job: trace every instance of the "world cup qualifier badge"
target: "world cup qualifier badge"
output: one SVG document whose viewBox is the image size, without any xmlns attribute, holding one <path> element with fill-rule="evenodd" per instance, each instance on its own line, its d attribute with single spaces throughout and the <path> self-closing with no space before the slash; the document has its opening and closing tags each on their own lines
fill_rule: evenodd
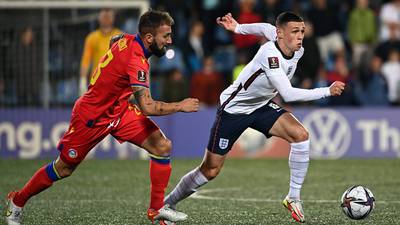
<svg viewBox="0 0 400 225">
<path fill-rule="evenodd" d="M 140 72 L 139 70 L 137 74 L 138 78 L 138 81 L 142 82 L 146 82 L 146 72 L 142 70 L 140 70 Z"/>
<path fill-rule="evenodd" d="M 272 69 L 280 68 L 279 67 L 279 61 L 278 57 L 268 57 L 269 68 Z"/>
</svg>

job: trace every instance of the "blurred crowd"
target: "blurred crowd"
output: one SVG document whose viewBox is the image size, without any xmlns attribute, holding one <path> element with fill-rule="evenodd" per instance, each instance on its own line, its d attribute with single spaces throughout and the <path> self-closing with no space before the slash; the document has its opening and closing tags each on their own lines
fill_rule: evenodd
<svg viewBox="0 0 400 225">
<path fill-rule="evenodd" d="M 339 80 L 348 84 L 343 96 L 306 103 L 321 106 L 331 105 L 354 106 L 381 106 L 398 105 L 400 101 L 400 63 L 399 59 L 400 43 L 400 0 L 384 1 L 365 0 L 345 1 L 314 0 L 310 1 L 280 0 L 248 0 L 226 1 L 202 0 L 204 1 L 155 0 L 151 2 L 153 7 L 170 11 L 176 21 L 175 32 L 175 47 L 182 57 L 182 63 L 177 63 L 175 67 L 182 71 L 181 80 L 174 76 L 169 77 L 164 89 L 169 87 L 170 83 L 190 83 L 188 95 L 199 98 L 204 104 L 211 105 L 218 104 L 218 93 L 235 79 L 245 64 L 250 61 L 260 46 L 267 40 L 254 36 L 247 36 L 228 33 L 216 25 L 215 18 L 230 11 L 239 23 L 248 23 L 267 22 L 273 24 L 278 14 L 284 11 L 293 11 L 298 13 L 306 20 L 306 30 L 304 42 L 305 53 L 300 61 L 295 75 L 292 81 L 293 86 L 304 88 L 312 88 L 330 85 L 334 80 Z M 164 73 L 165 69 L 161 67 L 157 72 Z"/>
<path fill-rule="evenodd" d="M 230 12 L 239 23 L 252 23 L 265 22 L 273 24 L 278 14 L 284 11 L 293 11 L 301 15 L 306 21 L 306 30 L 304 42 L 305 53 L 300 61 L 292 82 L 293 86 L 304 88 L 312 88 L 326 86 L 336 80 L 344 82 L 348 85 L 343 96 L 325 99 L 309 103 L 295 103 L 304 105 L 331 106 L 391 106 L 400 105 L 400 0 L 259 0 L 150 0 L 150 4 L 153 9 L 167 10 L 175 20 L 173 39 L 173 44 L 165 57 L 160 58 L 152 57 L 151 61 L 152 83 L 151 89 L 153 98 L 166 101 L 178 101 L 189 96 L 199 98 L 203 106 L 216 106 L 219 102 L 219 95 L 238 75 L 243 67 L 252 59 L 259 47 L 268 40 L 262 37 L 238 35 L 226 31 L 215 23 L 216 18 Z M 43 71 L 41 64 L 42 55 L 40 44 L 35 45 L 33 29 L 29 27 L 22 31 L 17 43 L 1 44 L 2 50 L 0 65 L 0 105 L 40 105 L 42 87 L 40 83 Z M 90 76 L 89 64 L 97 66 L 96 60 L 89 61 L 87 41 L 90 31 L 97 29 L 102 31 L 102 24 L 100 16 L 95 26 L 85 26 L 79 31 L 82 36 L 78 44 L 69 47 L 75 50 L 67 66 L 64 59 L 59 62 L 50 54 L 50 68 L 73 66 L 74 70 L 69 72 L 67 77 L 62 77 L 63 85 L 55 79 L 50 85 L 59 93 L 64 88 L 67 95 L 58 96 L 54 102 L 60 105 L 70 105 L 79 95 L 79 84 L 84 76 Z M 106 23 L 113 29 L 103 29 L 114 32 L 117 27 L 123 32 L 136 33 L 137 17 L 127 16 L 116 10 L 111 13 L 111 18 Z M 20 67 L 29 67 L 29 73 L 20 74 Z M 114 16 L 120 20 L 114 25 Z M 13 83 L 14 89 L 6 88 Z M 36 63 L 32 65 L 32 57 Z M 65 82 L 70 82 L 65 88 Z"/>
</svg>

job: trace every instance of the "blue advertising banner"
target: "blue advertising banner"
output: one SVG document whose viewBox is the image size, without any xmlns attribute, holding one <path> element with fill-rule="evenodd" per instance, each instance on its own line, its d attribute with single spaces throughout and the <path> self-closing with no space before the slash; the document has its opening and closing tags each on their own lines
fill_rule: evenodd
<svg viewBox="0 0 400 225">
<path fill-rule="evenodd" d="M 311 158 L 331 158 L 354 157 L 370 158 L 371 157 L 400 157 L 400 109 L 392 108 L 342 109 L 332 109 L 325 108 L 321 109 L 316 109 L 312 110 L 308 109 L 295 110 L 294 112 L 308 129 L 310 134 L 311 144 Z"/>
<path fill-rule="evenodd" d="M 365 158 L 377 157 L 382 158 L 389 158 L 400 157 L 400 109 L 392 108 L 294 108 L 293 113 L 309 129 L 311 141 L 311 157 L 331 159 L 350 157 Z M 25 159 L 42 158 L 55 158 L 58 154 L 56 147 L 59 139 L 68 127 L 70 110 L 10 109 L 0 109 L 0 158 L 21 158 Z M 173 156 L 177 158 L 189 158 L 202 157 L 209 137 L 209 131 L 214 121 L 216 108 L 202 110 L 196 113 L 180 113 L 168 116 L 152 118 L 160 127 L 166 135 L 173 143 Z M 248 130 L 239 138 L 230 155 L 234 157 L 287 157 L 289 150 L 289 144 L 277 138 L 266 139 L 262 134 L 252 130 Z M 147 154 L 137 146 L 128 143 L 120 144 L 109 136 L 91 151 L 87 158 L 146 158 Z"/>
</svg>

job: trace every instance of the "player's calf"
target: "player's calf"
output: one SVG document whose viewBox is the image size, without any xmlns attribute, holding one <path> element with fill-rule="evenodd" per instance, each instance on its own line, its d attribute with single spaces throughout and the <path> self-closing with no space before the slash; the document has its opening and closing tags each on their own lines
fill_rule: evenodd
<svg viewBox="0 0 400 225">
<path fill-rule="evenodd" d="M 56 160 L 44 166 L 38 170 L 36 172 L 21 190 L 10 193 L 7 198 L 7 205 L 6 220 L 8 224 L 19 224 L 21 219 L 22 209 L 26 203 L 31 197 L 36 195 L 40 193 L 50 187 L 55 182 L 71 174 L 73 169 L 62 170 L 56 165 L 63 165 L 62 160 Z M 62 171 L 61 176 L 59 171 Z"/>
</svg>

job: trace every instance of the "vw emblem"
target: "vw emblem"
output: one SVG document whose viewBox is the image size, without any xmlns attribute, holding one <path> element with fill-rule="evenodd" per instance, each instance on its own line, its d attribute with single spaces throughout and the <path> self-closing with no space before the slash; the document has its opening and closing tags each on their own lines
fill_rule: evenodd
<svg viewBox="0 0 400 225">
<path fill-rule="evenodd" d="M 336 111 L 328 109 L 323 109 L 321 110 L 316 110 L 307 115 L 303 120 L 303 124 L 308 130 L 310 134 L 311 146 L 310 153 L 310 157 L 315 158 L 321 158 L 336 159 L 342 157 L 347 151 L 350 145 L 351 141 L 351 130 L 349 126 L 348 122 L 341 114 Z"/>
</svg>

